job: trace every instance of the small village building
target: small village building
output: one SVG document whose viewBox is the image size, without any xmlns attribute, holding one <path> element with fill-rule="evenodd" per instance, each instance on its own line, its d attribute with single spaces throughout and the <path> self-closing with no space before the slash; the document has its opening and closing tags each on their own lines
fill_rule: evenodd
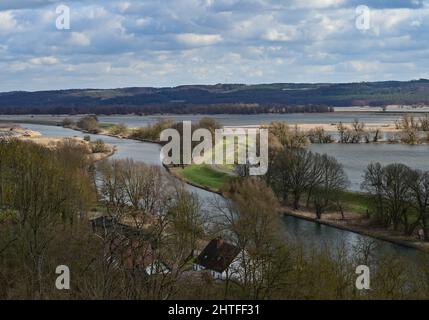
<svg viewBox="0 0 429 320">
<path fill-rule="evenodd" d="M 217 238 L 212 240 L 211 240 L 194 261 L 193 266 L 193 271 L 208 271 L 215 280 L 226 280 L 229 276 L 229 271 L 232 266 L 237 260 L 237 258 L 240 252 L 239 248 L 225 241 L 221 238 Z"/>
</svg>

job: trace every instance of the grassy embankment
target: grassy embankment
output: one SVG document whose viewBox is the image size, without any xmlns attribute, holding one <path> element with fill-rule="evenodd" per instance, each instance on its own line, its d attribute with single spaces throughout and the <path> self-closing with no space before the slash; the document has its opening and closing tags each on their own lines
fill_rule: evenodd
<svg viewBox="0 0 429 320">
<path fill-rule="evenodd" d="M 219 192 L 221 188 L 227 185 L 234 178 L 226 173 L 218 171 L 207 165 L 191 165 L 184 168 L 179 167 L 169 169 L 174 173 L 181 178 L 192 184 L 206 188 L 214 191 Z M 347 191 L 345 191 L 340 194 L 341 199 L 344 204 L 344 209 L 345 211 L 357 213 L 362 215 L 366 215 L 369 204 L 369 197 L 362 193 Z"/>
<path fill-rule="evenodd" d="M 219 192 L 221 188 L 230 182 L 234 178 L 226 173 L 217 171 L 207 165 L 192 165 L 181 168 L 182 167 L 169 168 L 172 173 L 193 185 L 215 192 Z"/>
</svg>

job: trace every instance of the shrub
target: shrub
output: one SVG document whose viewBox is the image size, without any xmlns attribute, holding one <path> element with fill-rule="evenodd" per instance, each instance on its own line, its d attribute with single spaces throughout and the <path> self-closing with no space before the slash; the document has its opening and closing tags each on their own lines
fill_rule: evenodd
<svg viewBox="0 0 429 320">
<path fill-rule="evenodd" d="M 116 125 L 114 126 L 110 129 L 110 133 L 114 135 L 126 135 L 128 131 L 128 129 L 126 125 L 121 123 L 121 124 Z"/>
<path fill-rule="evenodd" d="M 103 140 L 99 139 L 92 144 L 92 152 L 95 153 L 103 153 L 107 151 L 106 145 L 105 144 Z"/>
<path fill-rule="evenodd" d="M 320 144 L 328 143 L 332 143 L 334 140 L 332 136 L 333 135 L 331 135 L 325 131 L 323 127 L 316 127 L 318 128 L 311 129 L 307 134 L 307 136 L 311 143 Z"/>
<path fill-rule="evenodd" d="M 161 132 L 165 129 L 172 128 L 174 124 L 170 121 L 161 120 L 147 127 L 144 127 L 134 130 L 132 134 L 131 133 L 131 138 L 138 139 L 142 139 L 155 141 L 159 141 Z"/>
<path fill-rule="evenodd" d="M 97 117 L 94 115 L 89 115 L 80 119 L 77 123 L 77 127 L 85 131 L 92 133 L 99 133 L 100 131 Z"/>
<path fill-rule="evenodd" d="M 62 124 L 63 127 L 71 127 L 75 125 L 75 122 L 72 120 L 68 118 L 64 118 L 66 119 L 63 119 Z"/>
</svg>

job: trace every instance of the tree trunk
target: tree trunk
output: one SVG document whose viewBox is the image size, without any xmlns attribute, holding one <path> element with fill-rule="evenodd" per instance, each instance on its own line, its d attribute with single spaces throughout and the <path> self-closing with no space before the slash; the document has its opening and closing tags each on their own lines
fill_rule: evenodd
<svg viewBox="0 0 429 320">
<path fill-rule="evenodd" d="M 427 224 L 426 218 L 425 215 L 422 215 L 422 223 L 423 235 L 424 241 L 428 241 L 429 239 Z"/>
<path fill-rule="evenodd" d="M 299 204 L 301 195 L 299 194 L 294 194 L 294 198 L 293 205 L 294 209 L 297 210 L 299 209 Z"/>
</svg>

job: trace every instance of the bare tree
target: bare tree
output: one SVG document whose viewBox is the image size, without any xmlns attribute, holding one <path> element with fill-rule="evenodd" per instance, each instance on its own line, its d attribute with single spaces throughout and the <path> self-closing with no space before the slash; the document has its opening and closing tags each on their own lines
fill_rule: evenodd
<svg viewBox="0 0 429 320">
<path fill-rule="evenodd" d="M 316 127 L 318 128 L 311 129 L 307 134 L 308 137 L 311 143 L 317 144 L 321 144 L 330 143 L 334 142 L 333 136 L 327 133 L 326 132 L 323 127 Z"/>
<path fill-rule="evenodd" d="M 2 155 L 0 163 L 0 191 L 0 207 L 10 213 L 6 220 L 13 228 L 15 239 L 0 250 L 7 250 L 12 243 L 19 248 L 20 264 L 24 271 L 22 278 L 28 275 L 27 296 L 34 298 L 44 298 L 48 289 L 44 280 L 47 273 L 46 268 L 47 261 L 57 233 L 75 224 L 87 209 L 90 201 L 92 191 L 89 177 L 85 172 L 83 167 L 85 155 L 81 149 L 73 149 L 73 157 L 66 161 L 68 153 L 64 153 L 64 149 L 50 150 L 35 144 L 12 140 L 0 142 L 0 154 Z"/>
<path fill-rule="evenodd" d="M 233 282 L 240 290 L 243 297 L 258 299 L 268 298 L 284 284 L 280 279 L 289 271 L 291 267 L 287 260 L 284 246 L 280 237 L 278 205 L 275 195 L 262 180 L 250 178 L 242 181 L 233 183 L 227 195 L 228 199 L 219 210 L 223 214 L 224 236 L 237 246 L 241 251 L 238 258 L 239 266 L 234 267 L 228 280 Z"/>
<path fill-rule="evenodd" d="M 302 148 L 308 144 L 308 139 L 305 133 L 300 131 L 297 125 L 291 130 L 289 126 L 286 122 L 272 122 L 269 127 L 269 133 L 276 138 L 281 145 L 290 148 Z"/>
<path fill-rule="evenodd" d="M 405 234 L 412 234 L 416 224 L 411 222 L 409 218 L 413 193 L 411 186 L 413 183 L 409 180 L 413 178 L 413 173 L 410 168 L 402 164 L 391 164 L 384 167 L 378 164 L 371 164 L 367 169 L 362 187 L 369 191 L 375 196 L 377 217 L 382 221 L 385 227 L 392 227 L 396 232 L 402 226 Z M 415 184 L 413 188 L 418 188 Z"/>
<path fill-rule="evenodd" d="M 322 155 L 317 160 L 317 165 L 321 171 L 321 178 L 315 186 L 312 194 L 312 198 L 317 218 L 320 219 L 324 211 L 331 205 L 337 203 L 338 206 L 339 194 L 349 185 L 348 179 L 342 165 L 333 157 Z"/>
<path fill-rule="evenodd" d="M 292 204 L 295 209 L 299 209 L 301 197 L 306 193 L 310 194 L 319 181 L 322 176 L 321 168 L 317 159 L 319 156 L 305 149 L 286 149 L 277 155 L 273 168 L 275 173 L 274 177 L 271 181 L 271 184 L 278 193 L 282 195 L 284 201 L 287 201 L 289 194 L 292 196 Z"/>
<path fill-rule="evenodd" d="M 385 214 L 384 205 L 384 200 L 383 177 L 383 169 L 380 163 L 371 163 L 367 168 L 364 174 L 364 179 L 362 184 L 361 189 L 365 190 L 371 194 L 375 205 L 375 220 L 385 226 L 388 226 L 390 222 L 387 215 Z"/>
<path fill-rule="evenodd" d="M 411 174 L 410 179 L 407 180 L 412 191 L 411 198 L 412 196 L 412 202 L 414 206 L 418 212 L 418 217 L 415 222 L 415 223 L 410 226 L 409 232 L 412 232 L 420 223 L 423 233 L 423 239 L 428 242 L 429 238 L 428 222 L 429 214 L 429 172 L 424 172 L 419 170 L 415 170 L 410 173 Z"/>
</svg>

